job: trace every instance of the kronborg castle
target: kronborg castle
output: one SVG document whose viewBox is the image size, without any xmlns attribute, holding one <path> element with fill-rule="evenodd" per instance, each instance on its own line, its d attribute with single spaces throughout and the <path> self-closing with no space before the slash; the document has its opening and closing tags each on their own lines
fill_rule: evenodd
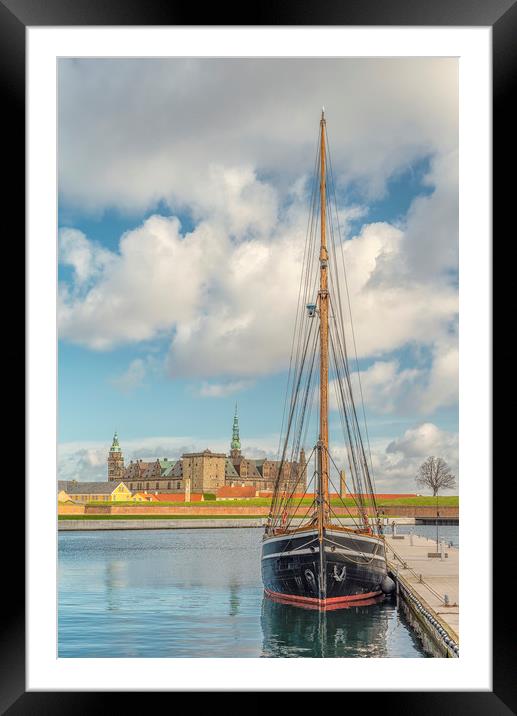
<svg viewBox="0 0 517 716">
<path fill-rule="evenodd" d="M 165 458 L 149 462 L 135 460 L 126 465 L 116 432 L 108 456 L 108 481 L 115 483 L 123 482 L 131 492 L 183 493 L 186 497 L 192 493 L 215 493 L 226 487 L 244 487 L 253 488 L 255 494 L 262 491 L 272 491 L 280 469 L 280 461 L 265 459 L 255 460 L 244 457 L 241 452 L 238 417 L 235 412 L 230 452 L 228 456 L 223 453 L 215 453 L 207 449 L 202 452 L 184 454 L 176 461 Z M 284 463 L 282 467 L 281 482 L 293 484 L 300 477 L 296 490 L 304 493 L 306 485 L 306 462 L 304 450 L 301 449 L 298 461 Z"/>
</svg>

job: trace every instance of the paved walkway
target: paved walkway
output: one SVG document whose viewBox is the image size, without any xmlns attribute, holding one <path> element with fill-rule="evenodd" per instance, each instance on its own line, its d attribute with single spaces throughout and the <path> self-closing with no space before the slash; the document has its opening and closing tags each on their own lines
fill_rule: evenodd
<svg viewBox="0 0 517 716">
<path fill-rule="evenodd" d="M 428 553 L 436 553 L 436 541 L 419 536 L 404 535 L 402 539 L 393 539 L 391 535 L 387 535 L 386 540 L 388 560 L 393 571 L 397 571 L 411 587 L 417 597 L 423 599 L 435 612 L 439 620 L 444 622 L 455 634 L 459 638 L 459 549 L 446 546 L 445 553 L 449 556 L 443 559 L 428 557 Z M 450 606 L 445 606 L 443 600 L 444 594 L 448 595 Z M 401 564 L 401 560 L 406 564 L 407 568 Z M 423 581 L 420 583 L 420 574 Z"/>
</svg>

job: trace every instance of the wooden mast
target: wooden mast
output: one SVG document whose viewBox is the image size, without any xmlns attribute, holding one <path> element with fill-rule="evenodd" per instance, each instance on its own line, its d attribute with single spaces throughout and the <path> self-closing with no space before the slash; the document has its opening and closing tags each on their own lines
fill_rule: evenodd
<svg viewBox="0 0 517 716">
<path fill-rule="evenodd" d="M 326 170 L 325 161 L 326 157 L 325 134 L 326 123 L 323 108 L 320 123 L 320 229 L 321 233 L 320 254 L 320 280 L 319 299 L 320 321 L 320 418 L 318 451 L 319 463 L 319 500 L 318 519 L 320 534 L 329 517 L 329 500 L 328 489 L 329 467 L 328 444 L 328 345 L 329 341 L 328 330 L 328 255 L 326 241 Z"/>
</svg>

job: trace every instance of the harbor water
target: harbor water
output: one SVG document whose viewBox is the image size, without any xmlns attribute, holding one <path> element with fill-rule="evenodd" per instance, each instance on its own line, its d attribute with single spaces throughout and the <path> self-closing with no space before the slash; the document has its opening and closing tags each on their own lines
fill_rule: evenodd
<svg viewBox="0 0 517 716">
<path fill-rule="evenodd" d="M 439 542 L 443 540 L 447 546 L 459 548 L 459 527 L 452 525 L 438 525 L 438 531 L 435 525 L 429 524 L 427 525 L 418 525 L 414 526 L 408 525 L 397 525 L 396 530 L 396 534 L 403 535 L 407 535 L 413 533 L 429 539 L 435 541 L 438 533 L 438 538 Z M 392 535 L 392 529 L 389 525 L 383 528 L 386 535 Z"/>
<path fill-rule="evenodd" d="M 272 602 L 263 596 L 260 572 L 260 546 L 263 530 L 255 528 L 66 532 L 59 533 L 58 657 L 255 657 L 426 657 L 421 646 L 391 598 L 375 605 L 354 607 L 325 613 Z M 458 527 L 442 527 L 443 538 L 457 543 Z M 411 527 L 417 533 L 433 538 L 433 526 Z"/>
</svg>

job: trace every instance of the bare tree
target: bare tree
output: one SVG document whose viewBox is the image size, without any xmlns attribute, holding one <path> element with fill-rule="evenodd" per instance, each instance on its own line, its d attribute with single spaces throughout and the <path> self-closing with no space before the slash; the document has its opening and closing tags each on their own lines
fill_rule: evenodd
<svg viewBox="0 0 517 716">
<path fill-rule="evenodd" d="M 451 472 L 446 462 L 441 458 L 430 456 L 420 465 L 416 478 L 416 483 L 433 490 L 433 496 L 437 496 L 440 490 L 451 489 L 456 486 L 455 477 Z"/>
</svg>

